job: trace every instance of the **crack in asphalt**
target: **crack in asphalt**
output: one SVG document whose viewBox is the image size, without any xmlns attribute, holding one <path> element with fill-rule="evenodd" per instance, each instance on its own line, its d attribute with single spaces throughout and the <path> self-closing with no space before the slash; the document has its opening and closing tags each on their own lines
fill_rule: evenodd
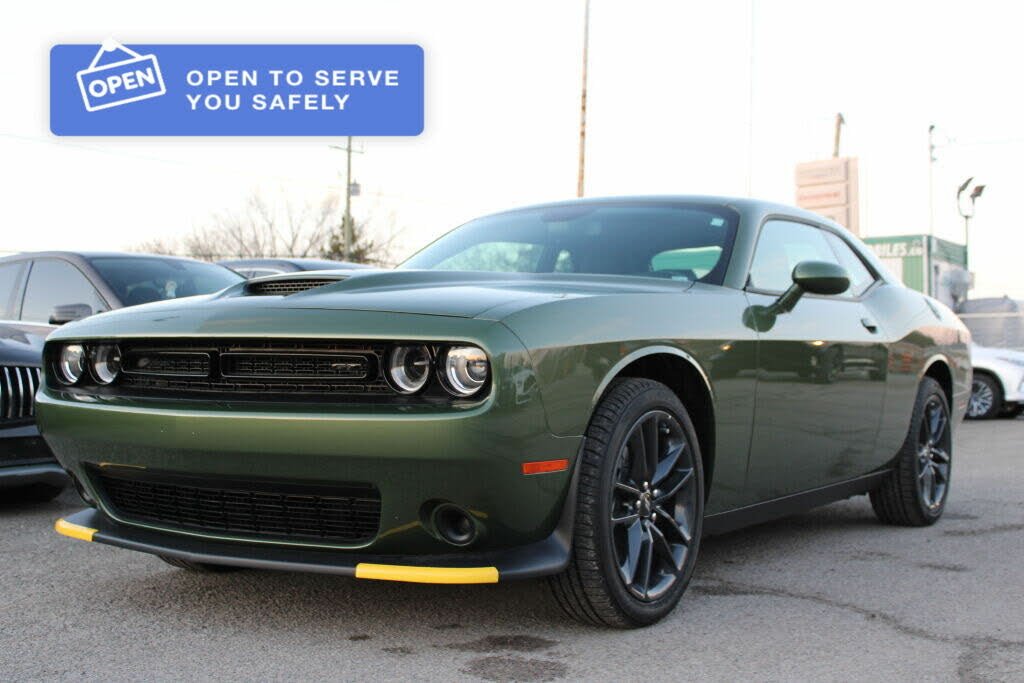
<svg viewBox="0 0 1024 683">
<path fill-rule="evenodd" d="M 1001 524 L 979 529 L 951 529 L 941 532 L 947 536 L 975 536 L 996 533 L 1019 531 L 1024 530 L 1024 523 L 1014 523 L 1012 524 Z"/>
<path fill-rule="evenodd" d="M 1024 669 L 1024 662 L 1012 662 L 1013 655 L 1024 656 L 1024 641 L 1002 639 L 989 636 L 953 636 L 938 634 L 919 627 L 903 623 L 893 615 L 816 594 L 807 594 L 771 587 L 732 581 L 711 576 L 701 578 L 701 582 L 712 582 L 711 585 L 696 584 L 690 589 L 703 594 L 715 596 L 748 596 L 757 595 L 807 601 L 858 614 L 868 619 L 877 620 L 901 634 L 935 643 L 954 646 L 961 649 L 958 659 L 958 675 L 961 681 L 987 681 L 1000 674 L 1020 674 Z M 992 671 L 993 660 L 1005 655 L 1005 671 Z"/>
</svg>

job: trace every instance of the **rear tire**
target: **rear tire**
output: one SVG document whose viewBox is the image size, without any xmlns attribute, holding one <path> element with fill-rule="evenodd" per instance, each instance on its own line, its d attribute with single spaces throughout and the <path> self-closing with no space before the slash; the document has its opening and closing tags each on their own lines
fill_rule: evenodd
<svg viewBox="0 0 1024 683">
<path fill-rule="evenodd" d="M 195 562 L 167 556 L 159 555 L 159 559 L 168 564 L 179 569 L 199 573 L 225 573 L 239 570 L 242 568 L 225 565 Z"/>
<path fill-rule="evenodd" d="M 673 392 L 662 384 L 648 379 L 629 378 L 615 381 L 597 407 L 586 432 L 586 439 L 580 462 L 573 544 L 569 566 L 563 573 L 548 579 L 556 600 L 568 615 L 584 623 L 621 628 L 633 628 L 656 623 L 674 609 L 690 581 L 698 554 L 703 519 L 704 485 L 701 457 L 695 431 L 684 406 Z"/>
<path fill-rule="evenodd" d="M 975 373 L 972 382 L 972 392 L 968 402 L 967 419 L 992 419 L 1000 415 L 1003 407 L 1004 395 L 1002 387 L 996 379 L 984 373 Z"/>
<path fill-rule="evenodd" d="M 880 487 L 870 493 L 871 504 L 878 519 L 884 523 L 903 526 L 927 526 L 935 523 L 942 515 L 948 496 L 951 472 L 952 438 L 949 404 L 944 391 L 937 381 L 925 376 L 919 388 L 907 437 L 895 461 L 895 467 Z"/>
</svg>

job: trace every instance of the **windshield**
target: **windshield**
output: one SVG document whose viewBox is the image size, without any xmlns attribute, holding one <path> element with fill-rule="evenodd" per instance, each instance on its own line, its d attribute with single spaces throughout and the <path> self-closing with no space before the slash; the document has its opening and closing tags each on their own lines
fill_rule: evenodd
<svg viewBox="0 0 1024 683">
<path fill-rule="evenodd" d="M 724 207 L 651 202 L 621 203 L 616 202 L 518 210 L 471 221 L 442 237 L 403 263 L 399 268 L 532 273 L 582 273 L 653 277 L 721 283 L 727 266 L 738 219 L 736 212 Z"/>
<path fill-rule="evenodd" d="M 243 280 L 242 276 L 222 266 L 208 263 L 156 257 L 103 257 L 90 259 L 91 264 L 114 291 L 125 307 L 162 300 L 212 293 Z"/>
</svg>

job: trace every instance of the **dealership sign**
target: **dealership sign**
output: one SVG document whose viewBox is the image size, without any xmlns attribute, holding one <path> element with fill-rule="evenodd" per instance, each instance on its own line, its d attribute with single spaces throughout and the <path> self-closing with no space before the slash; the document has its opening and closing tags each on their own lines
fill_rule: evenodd
<svg viewBox="0 0 1024 683">
<path fill-rule="evenodd" d="M 416 45 L 130 45 L 109 41 L 101 45 L 55 45 L 50 52 L 50 128 L 55 135 L 142 136 L 408 136 L 422 133 L 424 116 L 424 62 L 422 49 Z"/>
<path fill-rule="evenodd" d="M 858 185 L 858 163 L 856 158 L 835 158 L 826 160 L 802 163 L 797 165 L 795 175 L 797 206 L 813 211 L 847 228 L 855 234 L 859 234 Z"/>
</svg>

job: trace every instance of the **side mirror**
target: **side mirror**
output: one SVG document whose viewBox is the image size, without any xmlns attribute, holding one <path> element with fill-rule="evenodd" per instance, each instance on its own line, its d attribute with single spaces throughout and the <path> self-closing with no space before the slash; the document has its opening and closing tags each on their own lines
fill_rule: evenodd
<svg viewBox="0 0 1024 683">
<path fill-rule="evenodd" d="M 840 294 L 848 289 L 850 285 L 849 276 L 844 268 L 834 263 L 819 261 L 802 261 L 795 266 L 792 273 L 793 285 L 776 300 L 771 306 L 777 314 L 791 311 L 804 293 L 824 295 L 833 295 Z"/>
<path fill-rule="evenodd" d="M 93 309 L 87 304 L 67 304 L 55 306 L 49 318 L 49 323 L 53 325 L 61 325 L 93 315 Z"/>
</svg>

